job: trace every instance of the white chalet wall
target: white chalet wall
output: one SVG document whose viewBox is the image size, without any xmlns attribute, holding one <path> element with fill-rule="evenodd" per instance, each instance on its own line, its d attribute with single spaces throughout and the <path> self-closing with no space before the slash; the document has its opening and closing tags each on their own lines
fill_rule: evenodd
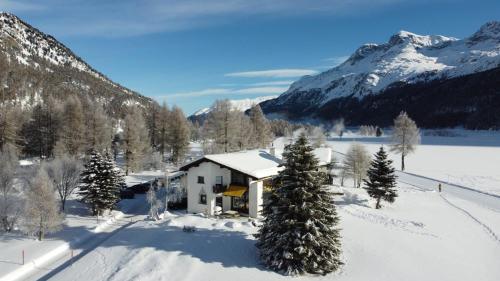
<svg viewBox="0 0 500 281">
<path fill-rule="evenodd" d="M 218 165 L 211 162 L 203 162 L 198 166 L 192 167 L 188 170 L 187 183 L 188 207 L 188 213 L 206 213 L 213 216 L 213 214 L 215 203 L 215 195 L 213 192 L 213 187 L 215 184 L 216 176 L 223 176 L 223 185 L 230 185 L 231 175 L 230 170 L 222 168 Z M 205 205 L 199 203 L 199 197 L 202 187 L 207 196 L 207 204 Z M 205 184 L 198 184 L 197 182 L 198 176 L 203 176 L 205 180 Z"/>
</svg>

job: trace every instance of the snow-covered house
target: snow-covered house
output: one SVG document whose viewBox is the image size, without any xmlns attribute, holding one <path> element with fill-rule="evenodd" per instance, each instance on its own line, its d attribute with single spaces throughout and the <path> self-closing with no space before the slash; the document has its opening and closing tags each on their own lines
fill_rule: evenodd
<svg viewBox="0 0 500 281">
<path fill-rule="evenodd" d="M 219 209 L 223 212 L 232 211 L 251 217 L 258 217 L 262 207 L 265 186 L 270 185 L 272 177 L 276 176 L 281 169 L 281 153 L 275 153 L 274 148 L 270 151 L 262 150 L 254 150 L 230 153 L 206 155 L 183 166 L 181 170 L 187 172 L 187 179 L 188 213 L 204 213 L 212 215 Z M 331 161 L 332 153 L 330 148 L 318 148 L 314 152 L 320 161 L 320 165 L 324 167 Z"/>
</svg>

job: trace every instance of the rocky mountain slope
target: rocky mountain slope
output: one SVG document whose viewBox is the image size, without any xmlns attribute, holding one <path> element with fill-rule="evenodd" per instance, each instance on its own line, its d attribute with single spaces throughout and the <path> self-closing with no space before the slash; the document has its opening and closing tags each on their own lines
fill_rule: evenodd
<svg viewBox="0 0 500 281">
<path fill-rule="evenodd" d="M 264 102 L 261 105 L 265 113 L 272 117 L 282 117 L 292 119 L 313 119 L 328 120 L 332 118 L 345 117 L 347 122 L 356 123 L 359 118 L 349 119 L 344 104 L 350 103 L 349 109 L 353 114 L 364 115 L 366 114 L 351 105 L 357 102 L 362 103 L 368 96 L 373 103 L 379 100 L 376 96 L 414 85 L 421 85 L 484 72 L 500 66 L 500 22 L 489 22 L 481 27 L 478 31 L 468 38 L 459 39 L 437 35 L 424 36 L 402 31 L 392 36 L 386 44 L 365 44 L 353 53 L 347 61 L 336 67 L 314 76 L 306 76 L 292 84 L 290 88 L 276 99 Z M 481 91 L 481 86 L 477 85 L 474 91 Z M 441 99 L 440 93 L 436 93 L 435 99 Z M 465 125 L 458 122 L 453 125 Z"/>
<path fill-rule="evenodd" d="M 24 106 L 29 106 L 49 96 L 61 99 L 72 93 L 82 98 L 100 102 L 108 106 L 111 112 L 118 114 L 125 105 L 140 104 L 146 107 L 153 101 L 114 82 L 96 70 L 76 55 L 68 48 L 51 36 L 44 33 L 33 27 L 12 14 L 6 13 L 0 13 L 0 80 L 2 93 L 1 102 L 8 102 L 20 103 Z"/>
</svg>

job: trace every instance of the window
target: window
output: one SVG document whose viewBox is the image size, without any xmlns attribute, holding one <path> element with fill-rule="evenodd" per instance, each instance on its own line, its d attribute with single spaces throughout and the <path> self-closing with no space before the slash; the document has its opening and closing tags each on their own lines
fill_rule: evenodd
<svg viewBox="0 0 500 281">
<path fill-rule="evenodd" d="M 204 177 L 202 176 L 198 176 L 198 182 L 197 180 L 198 184 L 204 184 L 205 182 L 204 181 Z"/>
<path fill-rule="evenodd" d="M 200 194 L 199 203 L 205 205 L 207 204 L 207 198 L 206 194 Z"/>
<path fill-rule="evenodd" d="M 216 176 L 215 180 L 215 184 L 218 185 L 222 185 L 223 183 L 223 177 L 221 176 Z"/>
</svg>

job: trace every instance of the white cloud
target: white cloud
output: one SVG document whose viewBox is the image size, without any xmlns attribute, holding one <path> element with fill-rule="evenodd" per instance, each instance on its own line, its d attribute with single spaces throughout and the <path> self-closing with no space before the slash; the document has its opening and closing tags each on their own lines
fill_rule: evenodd
<svg viewBox="0 0 500 281">
<path fill-rule="evenodd" d="M 294 81 L 290 80 L 281 80 L 279 81 L 271 81 L 255 83 L 251 84 L 253 86 L 287 86 L 291 85 Z"/>
<path fill-rule="evenodd" d="M 237 94 L 280 94 L 284 92 L 289 88 L 285 87 L 250 87 L 252 88 L 247 88 L 235 90 L 234 93 Z"/>
<path fill-rule="evenodd" d="M 260 78 L 264 77 L 265 78 L 283 78 L 300 77 L 306 75 L 313 75 L 318 73 L 318 71 L 310 69 L 274 69 L 270 70 L 250 71 L 228 73 L 224 76 L 231 77 Z"/>
<path fill-rule="evenodd" d="M 306 15 L 323 16 L 343 16 L 369 12 L 402 2 L 417 1 L 413 0 L 312 0 L 251 0 L 151 0 L 147 1 L 139 0 L 116 1 L 62 0 L 45 0 L 42 5 L 40 0 L 25 0 L 21 2 L 10 0 L 0 0 L 0 6 L 13 10 L 19 10 L 43 6 L 45 11 L 41 16 L 39 23 L 44 30 L 49 30 L 59 35 L 84 35 L 108 37 L 113 36 L 117 37 L 131 36 L 161 32 L 183 30 L 203 26 L 229 23 L 242 18 L 260 16 L 268 18 L 297 17 Z"/>
<path fill-rule="evenodd" d="M 325 63 L 326 62 L 332 63 L 332 66 L 336 66 L 341 64 L 346 61 L 349 57 L 350 56 L 335 56 L 337 57 L 333 57 L 324 59 Z"/>
<path fill-rule="evenodd" d="M 237 89 L 227 88 L 212 88 L 195 91 L 185 92 L 181 92 L 163 95 L 164 98 L 184 98 L 195 97 L 210 96 L 233 95 L 267 95 L 280 94 L 284 92 L 289 88 L 285 87 L 250 87 L 248 88 L 241 88 Z"/>
</svg>

